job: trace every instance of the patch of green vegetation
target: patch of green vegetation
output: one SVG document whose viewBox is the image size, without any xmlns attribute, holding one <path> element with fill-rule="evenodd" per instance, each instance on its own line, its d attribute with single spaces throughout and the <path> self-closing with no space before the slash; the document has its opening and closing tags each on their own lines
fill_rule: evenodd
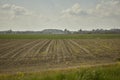
<svg viewBox="0 0 120 80">
<path fill-rule="evenodd" d="M 115 39 L 120 38 L 120 34 L 0 34 L 0 39 Z"/>
<path fill-rule="evenodd" d="M 20 72 L 16 74 L 11 75 L 3 74 L 5 75 L 0 75 L 0 80 L 119 80 L 120 78 L 120 64 L 114 64 L 116 65 L 103 66 L 95 67 L 83 68 L 75 69 L 67 70 L 57 71 L 59 70 L 52 71 L 48 71 L 36 73 L 24 73 Z"/>
</svg>

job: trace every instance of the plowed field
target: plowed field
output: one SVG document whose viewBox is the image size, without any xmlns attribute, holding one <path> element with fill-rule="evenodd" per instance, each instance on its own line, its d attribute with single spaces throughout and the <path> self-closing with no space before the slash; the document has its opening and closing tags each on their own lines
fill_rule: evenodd
<svg viewBox="0 0 120 80">
<path fill-rule="evenodd" d="M 25 71 L 23 72 L 32 71 L 36 71 L 50 69 L 57 68 L 72 67 L 84 65 L 97 64 L 111 63 L 116 62 L 116 59 L 120 58 L 120 39 L 59 39 L 55 40 L 51 39 L 13 39 L 0 39 L 0 73 L 5 72 L 10 72 Z"/>
</svg>

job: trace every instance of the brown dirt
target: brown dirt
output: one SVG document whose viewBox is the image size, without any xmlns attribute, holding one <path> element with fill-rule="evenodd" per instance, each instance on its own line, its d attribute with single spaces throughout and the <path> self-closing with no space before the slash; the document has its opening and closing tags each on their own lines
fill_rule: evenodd
<svg viewBox="0 0 120 80">
<path fill-rule="evenodd" d="M 120 58 L 120 39 L 74 39 L 54 40 L 46 39 L 38 40 L 40 39 L 34 40 L 25 39 L 21 39 L 19 40 L 0 40 L 0 73 L 14 72 L 18 72 L 20 71 L 24 72 L 31 71 L 38 71 L 50 69 L 59 68 L 65 68 L 67 67 L 87 65 L 110 63 L 116 62 L 116 58 Z"/>
</svg>

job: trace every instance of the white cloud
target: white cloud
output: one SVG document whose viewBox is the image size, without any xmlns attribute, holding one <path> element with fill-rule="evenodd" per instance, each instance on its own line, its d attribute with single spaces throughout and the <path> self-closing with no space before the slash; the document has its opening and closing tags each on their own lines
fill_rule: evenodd
<svg viewBox="0 0 120 80">
<path fill-rule="evenodd" d="M 76 14 L 78 14 L 81 10 L 80 4 L 76 3 L 76 4 L 72 6 L 71 11 Z"/>
<path fill-rule="evenodd" d="M 82 15 L 87 15 L 87 11 L 83 10 L 80 5 L 81 4 L 77 3 L 72 6 L 72 7 L 62 11 L 63 17 L 76 16 L 82 16 L 80 15 L 84 16 Z"/>
<path fill-rule="evenodd" d="M 89 25 L 86 27 L 86 30 L 88 26 L 90 27 L 90 28 L 94 26 L 96 27 L 101 26 L 101 29 L 102 28 L 107 28 L 111 26 L 112 27 L 119 26 L 120 24 L 119 22 L 120 18 L 120 0 L 101 0 L 100 2 L 94 5 L 94 7 L 89 8 L 85 8 L 84 6 L 84 8 L 77 3 L 67 9 L 63 10 L 61 16 L 62 16 L 60 20 L 58 21 L 62 23 L 60 24 L 65 24 L 70 26 L 71 25 L 75 26 L 73 27 L 77 26 L 77 28 L 81 26 L 79 25 L 87 25 L 85 24 Z M 102 26 L 103 24 L 105 26 L 103 27 Z M 82 27 L 83 28 L 84 30 L 84 27 Z"/>
<path fill-rule="evenodd" d="M 116 25 L 114 26 L 119 26 L 120 24 L 119 22 L 120 18 L 120 8 L 119 10 L 120 4 L 120 0 L 101 0 L 101 2 L 97 4 L 94 4 L 94 7 L 86 8 L 89 6 L 85 5 L 86 7 L 83 6 L 78 3 L 77 3 L 72 6 L 67 8 L 62 11 L 61 12 L 63 13 L 57 12 L 58 10 L 59 11 L 59 8 L 58 9 L 57 11 L 55 10 L 50 10 L 50 12 L 54 11 L 54 12 L 56 11 L 57 14 L 55 14 L 55 15 L 48 12 L 49 13 L 45 13 L 47 12 L 45 8 L 43 7 L 42 6 L 41 10 L 31 10 L 34 8 L 30 8 L 28 9 L 24 6 L 18 5 L 20 6 L 13 4 L 6 4 L 0 5 L 0 26 L 6 26 L 0 29 L 10 29 L 10 28 L 14 30 L 22 30 L 20 29 L 29 30 L 38 30 L 46 28 L 67 28 L 72 30 L 76 29 L 81 28 L 85 29 L 92 28 L 92 26 L 104 25 L 111 26 Z M 80 25 L 89 25 L 85 27 Z M 62 6 L 60 9 L 61 11 Z M 105 28 L 107 27 L 105 26 L 104 26 Z M 46 12 L 43 11 L 45 10 Z M 64 9 L 64 6 L 63 7 Z M 113 17 L 110 17 L 111 16 Z"/>
<path fill-rule="evenodd" d="M 2 7 L 3 10 L 6 10 L 12 12 L 14 16 L 27 15 L 31 14 L 32 13 L 25 8 L 21 6 L 19 6 L 12 4 L 3 4 Z"/>
<path fill-rule="evenodd" d="M 18 6 L 14 5 L 11 6 L 11 7 L 14 12 L 15 15 L 27 15 L 28 11 L 23 7 Z"/>
<path fill-rule="evenodd" d="M 72 6 L 72 7 L 62 11 L 62 15 L 65 17 L 68 16 L 66 17 L 71 16 L 87 16 L 85 15 L 90 16 L 97 17 L 95 16 L 100 17 L 118 17 L 116 16 L 120 17 L 120 8 L 119 10 L 120 6 L 120 0 L 101 0 L 101 2 L 97 4 L 96 4 L 95 8 L 88 9 L 84 10 L 80 5 L 80 4 L 77 3 Z"/>
<path fill-rule="evenodd" d="M 39 12 L 36 11 L 36 12 L 29 10 L 26 8 L 25 7 L 12 4 L 4 4 L 0 6 L 0 26 L 6 26 L 1 28 L 6 29 L 6 28 L 16 30 L 22 29 L 25 30 L 39 29 L 39 27 L 43 25 L 48 22 L 49 22 L 49 20 L 48 16 L 43 15 Z"/>
<path fill-rule="evenodd" d="M 92 9 L 92 13 L 90 14 L 97 16 L 107 17 L 120 16 L 120 8 L 119 10 L 120 6 L 120 0 L 101 0 L 101 3 L 97 4 L 95 9 Z"/>
<path fill-rule="evenodd" d="M 11 8 L 11 5 L 7 4 L 2 5 L 2 8 L 8 10 L 12 9 Z"/>
</svg>

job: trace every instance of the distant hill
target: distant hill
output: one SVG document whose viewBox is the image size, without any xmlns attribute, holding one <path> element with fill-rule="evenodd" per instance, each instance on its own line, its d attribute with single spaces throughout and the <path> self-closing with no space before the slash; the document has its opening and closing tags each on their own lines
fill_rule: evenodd
<svg viewBox="0 0 120 80">
<path fill-rule="evenodd" d="M 42 31 L 40 31 L 44 34 L 63 34 L 66 33 L 62 30 L 56 29 L 45 29 Z"/>
</svg>

